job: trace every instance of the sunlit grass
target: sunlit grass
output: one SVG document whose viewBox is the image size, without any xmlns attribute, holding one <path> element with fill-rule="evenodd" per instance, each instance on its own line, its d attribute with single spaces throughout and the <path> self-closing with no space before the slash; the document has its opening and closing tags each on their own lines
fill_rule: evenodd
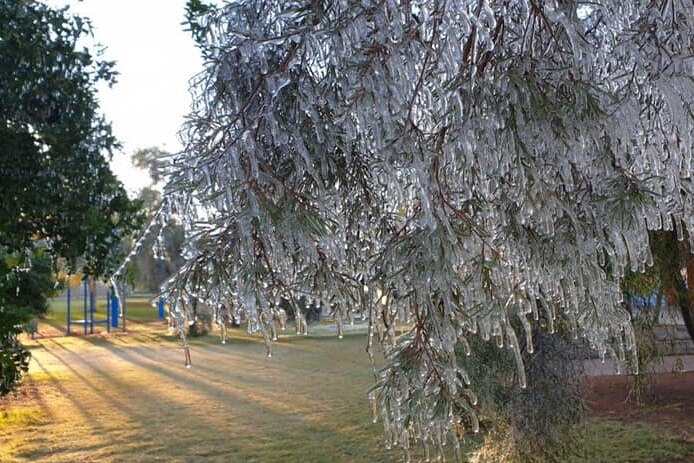
<svg viewBox="0 0 694 463">
<path fill-rule="evenodd" d="M 45 418 L 41 410 L 34 408 L 18 408 L 20 407 L 7 410 L 0 410 L 0 429 L 11 427 L 19 428 L 20 427 L 26 427 L 43 423 Z"/>
<path fill-rule="evenodd" d="M 221 345 L 217 336 L 190 339 L 194 366 L 186 370 L 179 341 L 161 325 L 153 325 L 125 336 L 51 338 L 34 340 L 30 345 L 33 356 L 26 395 L 0 405 L 0 455 L 0 462 L 70 462 L 79 461 L 124 462 L 162 461 L 171 462 L 400 462 L 401 452 L 384 450 L 381 424 L 372 424 L 365 393 L 374 380 L 366 354 L 364 333 L 347 335 L 343 340 L 316 334 L 307 337 L 285 336 L 276 344 L 273 357 L 268 359 L 259 336 L 249 337 L 242 329 L 230 330 L 230 343 Z M 589 421 L 580 446 L 582 457 L 573 458 L 570 463 L 607 461 L 624 462 L 686 461 L 687 447 L 667 435 L 641 427 L 598 420 Z"/>
<path fill-rule="evenodd" d="M 366 340 L 362 335 L 346 336 L 341 342 L 334 338 L 285 336 L 276 346 L 274 358 L 267 359 L 258 338 L 249 337 L 239 330 L 233 330 L 231 342 L 222 346 L 215 336 L 191 340 L 194 367 L 185 369 L 179 344 L 162 337 L 163 331 L 152 334 L 160 342 L 154 343 L 139 335 L 107 338 L 54 338 L 35 341 L 30 381 L 38 392 L 38 398 L 13 404 L 13 409 L 35 407 L 37 399 L 47 420 L 39 426 L 8 425 L 0 433 L 0 461 L 78 461 L 82 460 L 132 462 L 150 461 L 327 462 L 396 462 L 401 460 L 401 453 L 383 449 L 381 424 L 372 424 L 365 393 L 373 380 L 364 350 Z"/>
</svg>

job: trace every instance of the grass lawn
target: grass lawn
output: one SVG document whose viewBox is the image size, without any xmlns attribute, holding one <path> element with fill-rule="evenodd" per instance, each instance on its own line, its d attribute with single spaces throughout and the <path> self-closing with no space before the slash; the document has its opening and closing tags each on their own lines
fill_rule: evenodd
<svg viewBox="0 0 694 463">
<path fill-rule="evenodd" d="M 194 367 L 186 370 L 179 344 L 163 330 L 125 336 L 51 338 L 35 340 L 31 348 L 33 356 L 26 397 L 20 397 L 0 411 L 0 461 L 35 461 L 58 462 L 93 461 L 136 462 L 150 461 L 315 462 L 400 462 L 399 452 L 386 452 L 381 445 L 381 427 L 371 423 L 365 392 L 372 380 L 366 356 L 363 352 L 365 340 L 361 335 L 348 336 L 340 341 L 330 337 L 297 338 L 289 335 L 276 345 L 275 356 L 267 360 L 260 340 L 235 330 L 230 344 L 221 345 L 214 336 L 191 341 Z"/>
<path fill-rule="evenodd" d="M 232 342 L 221 346 L 216 335 L 192 340 L 193 369 L 184 369 L 183 354 L 177 340 L 166 332 L 165 326 L 148 325 L 147 329 L 135 329 L 128 335 L 116 334 L 106 337 L 53 337 L 27 341 L 33 355 L 28 381 L 21 395 L 0 403 L 0 462 L 218 462 L 401 462 L 401 452 L 383 449 L 381 424 L 372 424 L 365 393 L 373 380 L 364 350 L 366 337 L 359 334 L 347 335 L 342 341 L 330 336 L 284 337 L 276 345 L 273 358 L 266 358 L 260 337 L 249 337 L 241 330 L 230 330 Z M 585 455 L 571 462 L 652 462 L 677 461 L 688 449 L 665 434 L 634 426 L 626 426 L 607 421 L 590 421 L 586 429 Z"/>
<path fill-rule="evenodd" d="M 625 425 L 621 422 L 603 419 L 591 419 L 586 424 L 579 442 L 580 455 L 568 458 L 566 463 L 575 463 L 592 462 L 596 463 L 629 462 L 638 463 L 642 462 L 659 463 L 691 462 L 694 456 L 691 445 L 687 445 L 683 441 L 668 433 L 649 426 L 638 424 Z"/>
</svg>

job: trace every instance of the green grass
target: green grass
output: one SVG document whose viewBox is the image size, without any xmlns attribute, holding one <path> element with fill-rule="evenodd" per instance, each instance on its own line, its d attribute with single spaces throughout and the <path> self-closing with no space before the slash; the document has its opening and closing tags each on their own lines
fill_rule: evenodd
<svg viewBox="0 0 694 463">
<path fill-rule="evenodd" d="M 161 326 L 153 325 L 149 329 L 126 336 L 48 338 L 31 342 L 32 360 L 26 396 L 0 404 L 0 462 L 63 462 L 86 461 L 113 462 L 227 462 L 346 463 L 401 462 L 401 452 L 384 449 L 381 424 L 372 424 L 365 392 L 374 380 L 367 360 L 364 334 L 349 334 L 342 340 L 324 336 L 284 336 L 276 343 L 273 358 L 266 358 L 260 336 L 249 337 L 241 330 L 232 330 L 229 344 L 221 345 L 215 335 L 191 340 L 193 368 L 185 369 L 180 344 Z M 569 462 L 687 462 L 688 448 L 665 433 L 650 431 L 642 426 L 624 425 L 609 421 L 590 420 L 581 443 L 583 456 Z"/>
<path fill-rule="evenodd" d="M 381 424 L 372 424 L 365 392 L 373 380 L 364 350 L 364 335 L 350 335 L 339 341 L 333 337 L 284 337 L 276 345 L 274 358 L 267 359 L 260 338 L 248 336 L 240 330 L 233 330 L 231 342 L 223 346 L 212 337 L 191 340 L 194 368 L 184 369 L 180 344 L 167 341 L 165 329 L 135 336 L 54 338 L 37 340 L 31 347 L 33 357 L 29 381 L 37 396 L 14 404 L 12 410 L 39 407 L 45 420 L 40 426 L 26 426 L 16 422 L 0 430 L 0 461 L 68 462 L 90 460 L 104 462 L 179 461 L 298 462 L 400 462 L 402 453 L 383 448 Z"/>
<path fill-rule="evenodd" d="M 533 459 L 510 457 L 515 454 L 510 446 L 509 436 L 503 431 L 497 434 L 480 435 L 477 441 L 480 447 L 473 460 L 477 463 L 541 463 L 545 461 L 568 463 L 688 463 L 694 460 L 694 446 L 672 432 L 665 429 L 654 428 L 650 425 L 638 423 L 625 423 L 607 418 L 591 417 L 577 427 L 570 437 L 560 457 L 541 459 L 535 454 Z"/>
<path fill-rule="evenodd" d="M 664 430 L 655 429 L 639 424 L 625 424 L 620 422 L 603 419 L 592 419 L 587 422 L 577 445 L 580 455 L 568 459 L 566 463 L 581 463 L 586 462 L 603 463 L 679 462 L 693 461 L 694 455 L 692 447 Z"/>
</svg>

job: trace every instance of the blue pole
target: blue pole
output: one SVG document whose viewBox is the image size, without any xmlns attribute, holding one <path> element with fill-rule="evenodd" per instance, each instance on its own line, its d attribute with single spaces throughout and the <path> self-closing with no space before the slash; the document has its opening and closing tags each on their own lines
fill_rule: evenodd
<svg viewBox="0 0 694 463">
<path fill-rule="evenodd" d="M 164 298 L 160 297 L 158 301 L 158 315 L 160 319 L 164 319 L 165 317 L 165 303 Z"/>
<path fill-rule="evenodd" d="M 119 302 L 116 296 L 114 291 L 111 296 L 111 326 L 114 328 L 118 328 L 119 324 Z"/>
<path fill-rule="evenodd" d="M 90 317 L 90 333 L 93 334 L 94 332 L 94 318 L 96 302 L 95 297 L 96 297 L 95 290 L 95 283 L 93 279 L 89 285 Z"/>
<path fill-rule="evenodd" d="M 84 315 L 83 319 L 84 335 L 87 335 L 87 330 L 88 308 L 88 283 L 86 277 L 83 281 L 83 309 Z"/>
<path fill-rule="evenodd" d="M 106 296 L 106 321 L 107 333 L 110 333 L 111 323 L 111 291 L 107 289 Z"/>
<path fill-rule="evenodd" d="M 71 289 L 69 285 L 69 279 L 68 277 L 67 296 L 67 335 L 70 335 L 71 313 Z"/>
</svg>

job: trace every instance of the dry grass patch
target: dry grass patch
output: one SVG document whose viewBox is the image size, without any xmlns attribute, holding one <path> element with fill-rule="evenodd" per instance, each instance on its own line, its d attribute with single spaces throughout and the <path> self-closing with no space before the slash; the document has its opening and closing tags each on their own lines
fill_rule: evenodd
<svg viewBox="0 0 694 463">
<path fill-rule="evenodd" d="M 43 419 L 36 425 L 28 426 L 15 420 L 0 433 L 0 454 L 5 461 L 19 462 L 28 461 L 62 462 L 89 461 L 139 462 L 146 461 L 331 462 L 400 462 L 399 452 L 386 452 L 381 444 L 382 426 L 371 424 L 365 392 L 373 380 L 364 350 L 364 336 L 349 336 L 340 341 L 331 337 L 285 338 L 276 345 L 274 358 L 268 360 L 259 341 L 235 330 L 231 343 L 222 346 L 215 337 L 192 340 L 193 369 L 184 369 L 180 344 L 161 330 L 125 337 L 53 338 L 34 341 L 29 383 L 37 392 L 36 400 Z"/>
</svg>

